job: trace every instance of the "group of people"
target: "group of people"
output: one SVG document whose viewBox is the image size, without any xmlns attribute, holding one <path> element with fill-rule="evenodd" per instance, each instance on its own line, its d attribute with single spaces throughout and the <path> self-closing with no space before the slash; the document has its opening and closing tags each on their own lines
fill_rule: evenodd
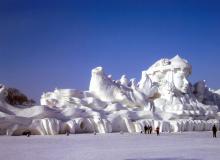
<svg viewBox="0 0 220 160">
<path fill-rule="evenodd" d="M 144 133 L 147 134 L 151 134 L 152 132 L 152 126 L 148 125 L 150 126 L 146 126 L 145 124 L 144 129 Z"/>
<path fill-rule="evenodd" d="M 144 133 L 147 134 L 151 134 L 152 133 L 152 129 L 153 129 L 151 125 L 147 126 L 149 125 L 145 125 L 144 128 Z M 213 138 L 216 138 L 217 129 L 216 125 L 213 125 L 212 130 L 213 134 Z M 155 130 L 157 135 L 158 137 L 160 133 L 160 130 L 159 125 L 158 128 L 157 126 Z"/>
<path fill-rule="evenodd" d="M 153 129 L 151 125 L 145 125 L 144 128 L 144 133 L 147 134 L 151 134 Z M 155 130 L 157 134 L 157 136 L 159 136 L 159 132 L 160 130 L 159 126 L 155 128 L 157 129 Z"/>
<path fill-rule="evenodd" d="M 154 128 L 150 125 L 145 125 L 144 128 L 144 133 L 147 134 L 151 134 L 153 129 Z M 213 134 L 213 138 L 216 138 L 217 129 L 216 125 L 213 125 L 212 130 Z M 23 132 L 23 135 L 27 135 L 25 136 L 30 137 L 31 133 L 31 131 L 29 130 L 27 130 Z M 160 134 L 160 130 L 159 125 L 158 128 L 157 126 L 155 130 L 158 137 Z M 66 133 L 66 135 L 69 136 L 70 132 L 67 128 Z M 93 134 L 96 135 L 96 132 Z"/>
</svg>

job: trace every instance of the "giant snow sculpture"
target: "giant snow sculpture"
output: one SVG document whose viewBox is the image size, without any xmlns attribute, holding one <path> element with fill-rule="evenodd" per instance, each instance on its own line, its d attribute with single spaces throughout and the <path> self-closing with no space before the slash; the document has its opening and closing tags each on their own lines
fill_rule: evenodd
<svg viewBox="0 0 220 160">
<path fill-rule="evenodd" d="M 162 59 L 153 64 L 149 69 L 142 71 L 140 82 L 136 83 L 134 79 L 127 79 L 126 75 L 122 75 L 119 80 L 113 80 L 111 75 L 107 76 L 102 67 L 94 68 L 91 73 L 90 87 L 88 91 L 82 91 L 71 89 L 56 89 L 52 92 L 43 93 L 41 97 L 41 106 L 23 107 L 9 104 L 4 100 L 8 92 L 2 84 L 0 88 L 0 134 L 15 135 L 20 135 L 28 129 L 34 134 L 39 134 L 43 135 L 48 134 L 61 134 L 66 132 L 75 133 L 106 133 L 123 131 L 132 133 L 139 132 L 143 130 L 144 125 L 152 125 L 154 128 L 160 126 L 161 131 L 168 132 L 191 131 L 201 131 L 210 130 L 214 123 L 219 127 L 220 111 L 219 113 L 220 101 L 220 97 L 219 90 L 215 91 L 208 88 L 205 81 L 199 81 L 193 85 L 187 80 L 192 72 L 192 67 L 188 62 L 177 55 L 171 59 Z"/>
<path fill-rule="evenodd" d="M 188 80 L 187 79 L 192 72 L 192 68 L 190 64 L 185 60 L 181 58 L 178 55 L 173 58 L 169 60 L 170 59 L 162 59 L 158 61 L 152 66 L 147 70 L 147 73 L 153 82 L 157 84 L 159 88 L 158 92 L 160 96 L 154 100 L 155 109 L 162 113 L 162 116 L 166 115 L 166 113 L 172 114 L 180 118 L 181 117 L 197 119 L 198 116 L 200 120 L 201 119 L 205 119 L 213 117 L 214 118 L 217 111 L 218 111 L 218 107 L 215 105 L 210 105 L 202 104 L 200 99 L 198 101 L 198 96 L 193 94 L 193 89 Z M 200 88 L 200 93 L 198 90 L 198 94 L 205 94 Z"/>
</svg>

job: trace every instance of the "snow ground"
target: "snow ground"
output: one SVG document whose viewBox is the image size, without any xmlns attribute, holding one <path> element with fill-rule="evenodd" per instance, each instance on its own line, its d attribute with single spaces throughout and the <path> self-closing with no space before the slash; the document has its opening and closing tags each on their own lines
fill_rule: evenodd
<svg viewBox="0 0 220 160">
<path fill-rule="evenodd" d="M 156 135 L 132 134 L 127 133 L 123 134 L 118 133 L 100 134 L 95 135 L 91 134 L 76 134 L 68 136 L 63 135 L 51 136 L 33 136 L 29 137 L 21 136 L 0 136 L 0 159 L 3 160 L 86 160 L 158 160 L 220 160 L 220 133 L 216 134 L 218 138 L 212 138 L 212 132 L 185 132 L 183 133 L 163 133 L 157 137 Z"/>
</svg>

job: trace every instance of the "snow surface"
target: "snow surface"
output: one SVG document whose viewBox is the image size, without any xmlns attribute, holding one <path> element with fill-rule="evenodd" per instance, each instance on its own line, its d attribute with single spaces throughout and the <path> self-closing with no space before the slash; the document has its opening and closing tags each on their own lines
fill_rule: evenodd
<svg viewBox="0 0 220 160">
<path fill-rule="evenodd" d="M 29 138 L 24 136 L 0 136 L 0 159 L 11 160 L 62 160 L 103 160 L 218 160 L 220 156 L 219 148 L 220 138 L 212 138 L 212 132 L 184 132 L 182 133 L 163 133 L 159 136 L 153 135 L 124 133 L 124 134 L 117 133 L 103 134 L 78 134 L 67 136 L 63 135 L 49 136 L 30 136 Z M 220 133 L 218 133 L 216 137 L 220 137 Z"/>
</svg>

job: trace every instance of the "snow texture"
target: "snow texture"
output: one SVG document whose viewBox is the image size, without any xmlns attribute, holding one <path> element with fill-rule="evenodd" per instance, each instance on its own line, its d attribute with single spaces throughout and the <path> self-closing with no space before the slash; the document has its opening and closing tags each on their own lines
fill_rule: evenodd
<svg viewBox="0 0 220 160">
<path fill-rule="evenodd" d="M 153 135 L 120 133 L 100 134 L 79 134 L 67 136 L 63 135 L 51 136 L 32 136 L 28 137 L 24 136 L 15 136 L 11 137 L 5 136 L 0 136 L 0 157 L 4 159 L 11 160 L 17 159 L 22 160 L 73 160 L 124 160 L 218 160 L 220 156 L 219 148 L 220 138 L 212 138 L 212 132 L 184 132 L 182 133 L 163 133 L 159 136 Z M 216 137 L 220 137 L 219 133 Z"/>
</svg>

